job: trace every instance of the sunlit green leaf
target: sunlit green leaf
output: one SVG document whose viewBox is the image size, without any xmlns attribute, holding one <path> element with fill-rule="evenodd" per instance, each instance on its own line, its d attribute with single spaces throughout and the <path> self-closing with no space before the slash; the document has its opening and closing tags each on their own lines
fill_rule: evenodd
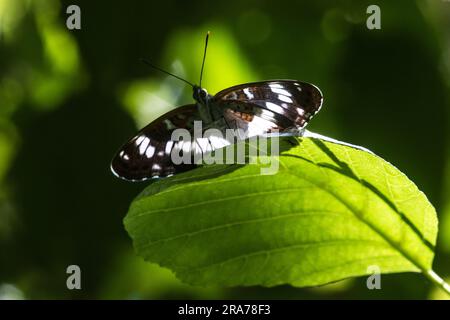
<svg viewBox="0 0 450 320">
<path fill-rule="evenodd" d="M 287 283 L 297 286 L 319 285 L 345 278 L 372 273 L 370 266 L 378 266 L 383 273 L 429 270 L 433 260 L 437 226 L 435 210 L 426 198 L 408 178 L 389 163 L 374 155 L 354 148 L 310 138 L 299 140 L 289 138 L 282 141 L 281 148 L 287 149 L 281 154 L 279 172 L 275 175 L 260 175 L 261 165 L 230 166 L 220 165 L 208 166 L 152 184 L 133 202 L 125 221 L 126 228 L 133 239 L 137 252 L 147 260 L 172 269 L 179 278 L 189 283 L 208 285 L 274 285 Z M 301 142 L 289 149 L 288 142 Z"/>
</svg>

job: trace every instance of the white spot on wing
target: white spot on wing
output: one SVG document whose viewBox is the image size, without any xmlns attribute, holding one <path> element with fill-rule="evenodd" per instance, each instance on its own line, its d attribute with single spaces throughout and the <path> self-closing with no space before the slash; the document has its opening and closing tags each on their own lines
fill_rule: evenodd
<svg viewBox="0 0 450 320">
<path fill-rule="evenodd" d="M 140 145 L 141 143 L 145 138 L 145 136 L 140 136 L 136 139 L 135 143 L 136 145 Z"/>
<path fill-rule="evenodd" d="M 143 137 L 143 139 L 139 146 L 139 152 L 141 155 L 145 154 L 148 146 L 150 142 L 150 139 L 146 137 Z"/>
<path fill-rule="evenodd" d="M 267 120 L 260 117 L 254 117 L 253 121 L 251 126 L 249 126 L 247 134 L 250 137 L 260 135 L 266 132 L 268 128 L 273 128 L 274 124 L 270 121 Z"/>
<path fill-rule="evenodd" d="M 290 97 L 280 94 L 279 93 L 278 98 L 279 100 L 289 103 L 293 103 L 293 101 Z"/>
<path fill-rule="evenodd" d="M 282 114 L 286 111 L 283 108 L 276 104 L 271 102 L 267 102 L 265 103 L 267 108 L 272 111 L 280 114 Z"/>
<path fill-rule="evenodd" d="M 269 84 L 269 87 L 273 89 L 271 90 L 278 88 L 282 88 L 282 85 L 278 83 L 272 83 L 274 84 Z"/>
<path fill-rule="evenodd" d="M 254 97 L 253 93 L 251 92 L 250 92 L 249 88 L 247 88 L 243 89 L 243 91 L 244 93 L 248 99 L 253 99 Z"/>
<path fill-rule="evenodd" d="M 281 95 L 287 96 L 288 97 L 292 96 L 292 94 L 286 90 L 284 89 L 276 88 L 272 88 L 272 92 L 277 93 Z"/>
<path fill-rule="evenodd" d="M 165 149 L 165 153 L 168 155 L 170 155 L 172 149 L 173 143 L 174 145 L 173 141 L 168 141 L 166 144 Z"/>
<path fill-rule="evenodd" d="M 304 111 L 302 108 L 295 108 L 297 109 L 297 113 L 300 115 L 304 115 L 305 112 Z"/>
<path fill-rule="evenodd" d="M 145 154 L 147 158 L 151 158 L 154 154 L 155 150 L 155 147 L 150 145 L 149 145 L 145 153 Z"/>
</svg>

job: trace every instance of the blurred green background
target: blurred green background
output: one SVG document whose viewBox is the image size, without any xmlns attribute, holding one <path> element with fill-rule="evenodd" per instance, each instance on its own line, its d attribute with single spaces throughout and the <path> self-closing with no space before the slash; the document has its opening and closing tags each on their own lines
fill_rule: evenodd
<svg viewBox="0 0 450 320">
<path fill-rule="evenodd" d="M 144 57 L 175 73 L 197 82 L 206 30 L 212 31 L 203 84 L 211 94 L 234 84 L 277 78 L 290 78 L 317 84 L 325 94 L 324 107 L 309 126 L 313 131 L 369 148 L 405 172 L 431 200 L 439 215 L 440 227 L 434 269 L 444 277 L 450 277 L 450 99 L 450 2 L 438 0 L 420 1 L 263 1 L 259 0 L 195 1 L 128 1 L 124 2 L 31 0 L 0 0 L 0 298 L 88 298 L 162 299 L 167 298 L 248 298 L 325 299 L 346 298 L 369 299 L 395 298 L 436 299 L 445 298 L 419 274 L 382 275 L 382 290 L 367 290 L 365 278 L 350 279 L 318 288 L 294 288 L 289 286 L 234 288 L 198 288 L 181 284 L 169 271 L 144 262 L 134 255 L 131 242 L 122 225 L 129 203 L 145 185 L 128 183 L 114 178 L 109 169 L 109 163 L 117 148 L 139 128 L 177 105 L 191 103 L 191 88 L 141 64 L 139 58 Z M 66 285 L 66 267 L 72 264 L 80 265 L 82 272 L 82 290 L 67 290 Z M 366 9 L 371 3 L 381 6 L 381 30 L 368 30 Z M 66 8 L 73 3 L 81 7 L 81 30 L 68 30 Z"/>
</svg>

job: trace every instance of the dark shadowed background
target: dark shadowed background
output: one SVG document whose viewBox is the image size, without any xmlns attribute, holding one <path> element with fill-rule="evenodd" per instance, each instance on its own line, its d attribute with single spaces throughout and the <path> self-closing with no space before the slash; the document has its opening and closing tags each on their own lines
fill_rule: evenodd
<svg viewBox="0 0 450 320">
<path fill-rule="evenodd" d="M 404 298 L 430 299 L 442 297 L 420 274 L 382 275 L 382 290 L 367 290 L 365 278 L 350 279 L 318 288 L 294 288 L 289 286 L 234 288 L 198 288 L 182 284 L 167 270 L 145 262 L 135 256 L 122 222 L 131 201 L 146 184 L 132 184 L 117 179 L 109 171 L 109 162 L 119 146 L 139 128 L 175 106 L 192 102 L 191 89 L 179 81 L 151 69 L 138 61 L 143 57 L 196 83 L 198 79 L 205 33 L 212 31 L 203 84 L 211 94 L 234 84 L 277 78 L 297 79 L 319 85 L 324 95 L 324 107 L 310 124 L 310 129 L 332 137 L 369 148 L 405 172 L 425 193 L 436 208 L 440 219 L 440 230 L 434 269 L 445 277 L 450 277 L 450 154 L 449 145 L 450 95 L 450 2 L 438 0 L 422 1 L 263 1 L 259 0 L 195 1 L 129 1 L 123 2 L 35 0 L 0 0 L 0 298 L 125 298 L 129 299 L 198 298 Z M 66 286 L 66 267 L 72 264 L 80 265 L 82 272 L 82 290 L 68 290 Z M 370 3 L 381 7 L 381 30 L 368 30 L 366 9 Z M 68 30 L 66 8 L 75 3 L 81 8 L 81 30 Z"/>
</svg>

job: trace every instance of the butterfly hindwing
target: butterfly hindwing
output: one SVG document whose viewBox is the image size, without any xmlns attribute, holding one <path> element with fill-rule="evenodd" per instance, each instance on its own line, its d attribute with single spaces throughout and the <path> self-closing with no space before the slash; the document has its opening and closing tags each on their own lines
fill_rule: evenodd
<svg viewBox="0 0 450 320">
<path fill-rule="evenodd" d="M 261 107 L 255 104 L 246 102 L 228 101 L 220 101 L 219 109 L 226 125 L 228 130 L 229 129 L 237 130 L 236 129 L 242 130 L 245 138 L 251 138 L 249 137 L 264 135 L 270 133 L 283 131 L 288 127 L 292 126 L 292 122 L 285 118 L 269 110 L 261 108 Z"/>
</svg>

